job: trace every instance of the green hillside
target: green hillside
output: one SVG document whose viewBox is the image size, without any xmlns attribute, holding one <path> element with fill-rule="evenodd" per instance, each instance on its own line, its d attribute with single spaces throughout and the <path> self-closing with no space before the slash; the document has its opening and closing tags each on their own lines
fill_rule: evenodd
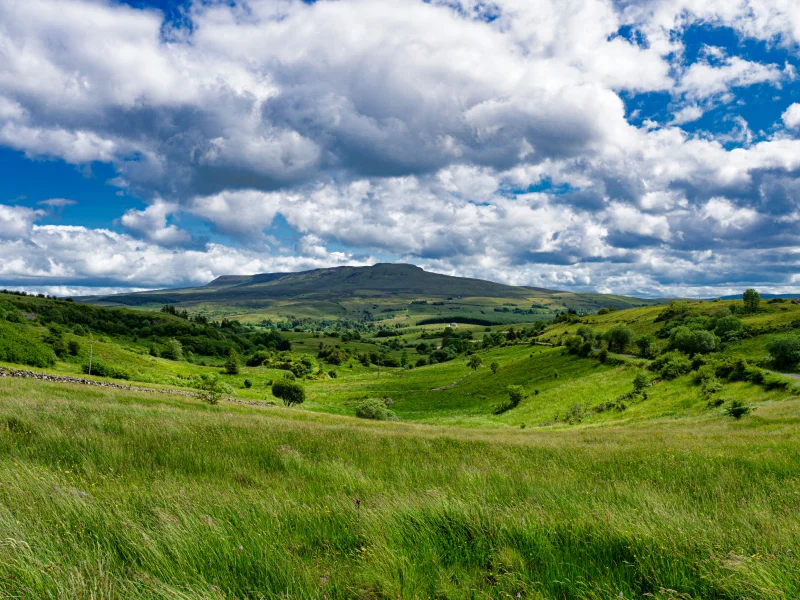
<svg viewBox="0 0 800 600">
<path fill-rule="evenodd" d="M 747 309 L 742 301 L 684 302 L 588 314 L 561 313 L 555 321 L 486 326 L 320 320 L 292 328 L 218 321 L 170 307 L 163 312 L 106 308 L 46 298 L 0 294 L 0 374 L 14 368 L 195 394 L 205 378 L 218 376 L 227 400 L 211 405 L 198 398 L 0 376 L 0 596 L 27 598 L 530 598 L 785 599 L 800 596 L 800 512 L 800 305 L 778 298 Z M 306 401 L 290 409 L 272 394 L 285 381 L 301 386 Z M 86 376 L 90 350 L 108 377 Z M 229 370 L 231 349 L 239 355 L 239 369 Z"/>
<path fill-rule="evenodd" d="M 557 311 L 573 310 L 587 312 L 612 304 L 618 308 L 657 304 L 662 301 L 596 294 L 563 292 L 538 288 L 508 286 L 488 281 L 436 274 L 408 264 L 378 264 L 370 267 L 339 267 L 296 273 L 273 273 L 248 276 L 223 276 L 203 287 L 81 298 L 77 300 L 107 306 L 129 306 L 151 309 L 170 304 L 214 318 L 228 317 L 247 322 L 258 322 L 265 319 L 371 319 L 413 323 L 418 320 L 438 318 L 442 321 L 479 320 L 495 323 L 533 322 L 550 318 Z"/>
</svg>

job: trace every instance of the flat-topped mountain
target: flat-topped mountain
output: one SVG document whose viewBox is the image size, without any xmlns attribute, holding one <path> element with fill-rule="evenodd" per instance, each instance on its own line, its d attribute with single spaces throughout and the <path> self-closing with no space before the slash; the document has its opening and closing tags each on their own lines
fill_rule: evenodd
<svg viewBox="0 0 800 600">
<path fill-rule="evenodd" d="M 248 311 L 291 306 L 293 312 L 277 311 L 283 314 L 306 314 L 311 306 L 317 316 L 340 316 L 355 309 L 353 303 L 386 306 L 406 305 L 415 300 L 441 301 L 470 304 L 472 309 L 484 304 L 491 312 L 496 307 L 529 310 L 533 307 L 546 311 L 574 308 L 582 310 L 594 310 L 612 304 L 619 308 L 654 304 L 660 301 L 598 294 L 565 292 L 541 288 L 506 285 L 490 281 L 432 273 L 414 265 L 381 263 L 372 266 L 362 267 L 347 266 L 318 269 L 293 273 L 272 273 L 222 276 L 202 287 L 161 290 L 79 299 L 86 302 L 108 305 L 151 306 L 167 304 L 191 307 L 244 309 Z"/>
</svg>

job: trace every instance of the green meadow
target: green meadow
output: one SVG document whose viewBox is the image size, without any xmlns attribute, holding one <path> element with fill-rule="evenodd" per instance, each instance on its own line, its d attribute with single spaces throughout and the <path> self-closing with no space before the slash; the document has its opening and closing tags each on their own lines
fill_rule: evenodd
<svg viewBox="0 0 800 600">
<path fill-rule="evenodd" d="M 741 301 L 679 303 L 589 314 L 565 313 L 546 325 L 462 325 L 450 331 L 441 324 L 385 329 L 383 325 L 347 329 L 339 323 L 269 332 L 254 325 L 211 324 L 174 314 L 84 307 L 42 298 L 3 297 L 0 339 L 4 367 L 193 392 L 201 376 L 218 376 L 232 399 L 260 401 L 251 406 L 225 400 L 210 406 L 199 398 L 0 377 L 0 598 L 282 598 L 333 598 L 738 599 L 792 599 L 800 596 L 800 396 L 796 365 L 774 365 L 769 349 L 775 337 L 798 335 L 800 304 L 763 302 L 757 311 L 744 312 Z M 305 391 L 305 403 L 284 408 L 270 386 L 288 377 Z M 677 331 L 713 340 L 714 346 L 683 355 Z M 93 362 L 105 365 L 111 377 L 85 376 L 90 350 Z M 225 373 L 228 346 L 241 353 L 238 373 Z M 379 406 L 387 421 L 358 418 L 367 403 Z M 621 326 L 628 330 L 627 342 L 618 347 L 611 332 Z M 173 339 L 182 340 L 183 356 L 170 354 Z M 646 353 L 635 340 L 650 335 Z"/>
</svg>

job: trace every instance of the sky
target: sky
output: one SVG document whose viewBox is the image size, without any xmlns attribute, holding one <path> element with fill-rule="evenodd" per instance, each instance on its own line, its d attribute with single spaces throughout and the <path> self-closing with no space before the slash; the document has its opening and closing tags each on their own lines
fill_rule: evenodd
<svg viewBox="0 0 800 600">
<path fill-rule="evenodd" d="M 800 5 L 796 0 L 188 0 L 3 0 L 0 4 L 0 287 L 70 295 L 203 285 L 218 276 L 388 262 L 409 262 L 433 271 L 520 285 L 654 297 L 713 297 L 755 287 L 763 292 L 800 293 Z"/>
</svg>

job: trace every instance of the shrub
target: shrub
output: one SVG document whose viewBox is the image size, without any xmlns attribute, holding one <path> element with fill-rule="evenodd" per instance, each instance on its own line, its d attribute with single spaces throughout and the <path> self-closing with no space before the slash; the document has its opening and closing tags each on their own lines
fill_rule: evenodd
<svg viewBox="0 0 800 600">
<path fill-rule="evenodd" d="M 481 358 L 477 355 L 473 354 L 467 361 L 467 365 L 474 373 L 478 368 L 482 366 L 483 362 Z"/>
<path fill-rule="evenodd" d="M 262 366 L 266 362 L 270 360 L 272 356 L 271 352 L 264 350 L 258 350 L 252 354 L 248 357 L 245 363 L 248 367 L 257 367 Z"/>
<path fill-rule="evenodd" d="M 223 395 L 232 393 L 232 388 L 221 381 L 219 375 L 215 374 L 202 374 L 195 380 L 194 385 L 198 390 L 198 397 L 203 401 L 209 404 L 213 405 L 217 404 Z"/>
<path fill-rule="evenodd" d="M 417 360 L 415 364 L 416 367 L 422 367 L 427 365 L 428 363 L 428 359 L 424 357 L 422 357 Z"/>
<path fill-rule="evenodd" d="M 305 390 L 298 384 L 285 379 L 283 381 L 279 380 L 274 382 L 272 388 L 272 394 L 283 401 L 286 406 L 291 406 L 300 404 L 304 402 L 306 398 Z"/>
<path fill-rule="evenodd" d="M 166 348 L 162 355 L 165 358 L 176 361 L 183 361 L 183 351 L 182 344 L 176 339 L 172 338 L 167 341 Z"/>
<path fill-rule="evenodd" d="M 80 352 L 80 343 L 76 340 L 70 340 L 68 343 L 68 350 L 69 354 L 73 356 L 77 356 Z"/>
<path fill-rule="evenodd" d="M 239 374 L 240 370 L 240 363 L 239 356 L 235 349 L 231 348 L 228 354 L 228 358 L 224 365 L 224 373 L 231 375 L 235 375 Z"/>
<path fill-rule="evenodd" d="M 387 407 L 385 400 L 374 398 L 363 401 L 356 409 L 356 416 L 363 419 L 367 419 L 385 421 L 396 421 L 398 419 L 394 412 Z"/>
<path fill-rule="evenodd" d="M 94 360 L 91 365 L 91 375 L 126 380 L 130 379 L 128 372 L 121 368 L 107 364 L 98 360 Z M 85 374 L 89 374 L 89 364 L 84 364 L 82 369 Z"/>
<path fill-rule="evenodd" d="M 649 383 L 647 375 L 643 372 L 639 372 L 635 377 L 633 381 L 633 387 L 634 393 L 638 393 L 644 390 L 644 389 Z"/>
<path fill-rule="evenodd" d="M 730 416 L 737 420 L 751 412 L 751 407 L 747 405 L 742 401 L 738 399 L 731 401 L 729 405 L 725 407 L 724 411 L 726 415 Z"/>
<path fill-rule="evenodd" d="M 333 370 L 329 370 L 331 371 L 328 371 L 328 376 L 335 379 L 336 378 L 338 378 L 338 374 L 337 371 Z"/>
<path fill-rule="evenodd" d="M 243 383 L 243 385 L 246 389 L 250 389 L 252 387 L 252 383 L 249 379 L 245 379 Z"/>
<path fill-rule="evenodd" d="M 499 363 L 498 363 L 495 361 L 490 364 L 490 368 L 493 374 L 496 374 L 499 368 Z"/>
<path fill-rule="evenodd" d="M 644 334 L 639 336 L 634 340 L 634 344 L 637 346 L 639 355 L 644 358 L 650 358 L 654 350 L 655 338 L 651 335 Z"/>
<path fill-rule="evenodd" d="M 506 390 L 509 396 L 508 400 L 506 402 L 495 409 L 494 414 L 501 414 L 517 407 L 524 398 L 524 392 L 522 387 L 518 385 L 509 385 Z"/>
<path fill-rule="evenodd" d="M 679 326 L 671 330 L 669 348 L 683 352 L 691 356 L 698 354 L 704 354 L 712 352 L 717 349 L 719 341 L 713 333 L 703 330 L 692 330 L 685 326 Z"/>
<path fill-rule="evenodd" d="M 792 334 L 773 337 L 768 343 L 767 349 L 776 367 L 781 368 L 793 368 L 800 360 L 800 336 Z"/>
<path fill-rule="evenodd" d="M 724 341 L 730 341 L 740 336 L 744 329 L 744 325 L 740 319 L 734 316 L 725 316 L 717 320 L 714 332 L 718 337 Z"/>
<path fill-rule="evenodd" d="M 633 335 L 631 330 L 626 326 L 622 325 L 618 325 L 610 329 L 606 334 L 606 338 L 608 341 L 609 350 L 614 351 L 623 352 L 631 342 Z"/>
<path fill-rule="evenodd" d="M 597 357 L 600 363 L 605 363 L 607 362 L 609 353 L 608 353 L 607 349 L 603 348 L 598 352 Z"/>
<path fill-rule="evenodd" d="M 647 368 L 658 373 L 663 379 L 673 379 L 690 372 L 692 368 L 689 358 L 680 352 L 673 351 L 663 354 L 653 361 Z"/>
</svg>

